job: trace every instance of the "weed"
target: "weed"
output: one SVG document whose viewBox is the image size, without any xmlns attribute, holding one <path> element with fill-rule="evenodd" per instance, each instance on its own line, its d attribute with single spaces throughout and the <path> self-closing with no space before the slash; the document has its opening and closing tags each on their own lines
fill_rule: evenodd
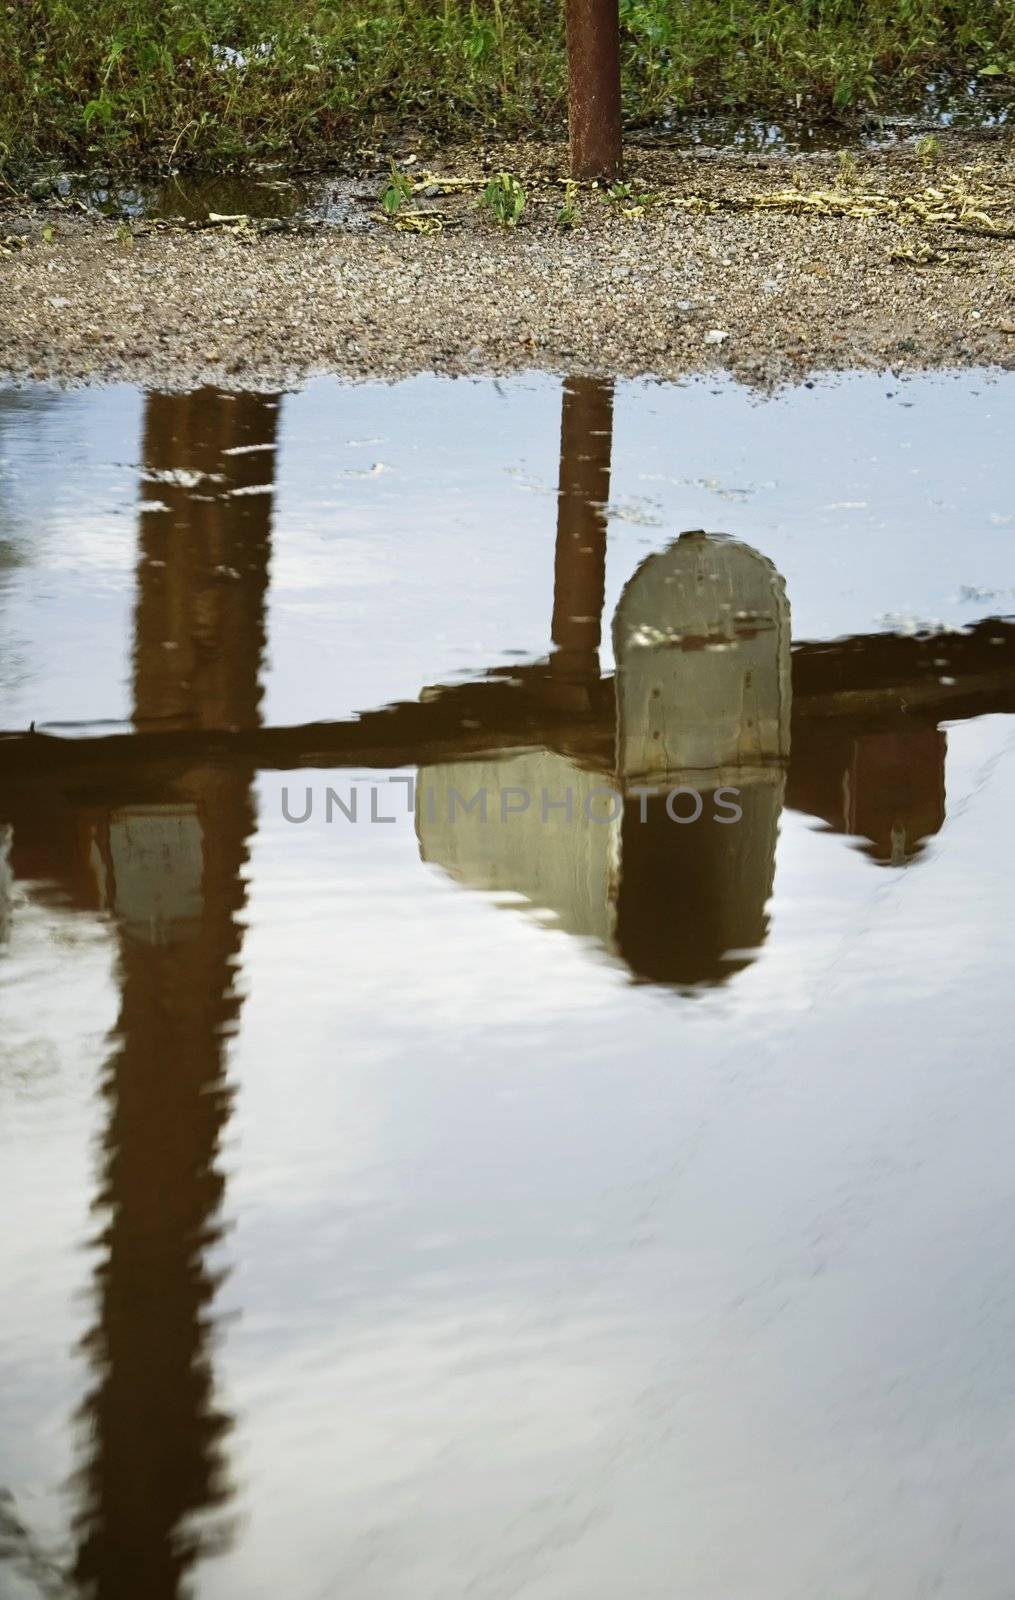
<svg viewBox="0 0 1015 1600">
<path fill-rule="evenodd" d="M 854 156 L 848 150 L 839 150 L 837 158 L 837 176 L 840 187 L 846 189 L 856 187 L 860 180 L 860 170 L 859 165 Z"/>
<path fill-rule="evenodd" d="M 27 0 L 0 0 L 0 162 L 9 170 L 40 157 L 115 168 L 235 168 L 269 156 L 332 161 L 365 135 L 410 124 L 430 134 L 560 134 L 565 118 L 566 72 L 562 5 L 556 0 Z M 633 124 L 695 109 L 779 116 L 795 108 L 810 119 L 880 103 L 918 105 L 930 79 L 983 80 L 1008 99 L 1015 63 L 1015 7 L 1010 0 L 743 0 L 620 0 L 625 114 Z"/>
<path fill-rule="evenodd" d="M 390 218 L 394 218 L 403 204 L 412 194 L 415 186 L 413 178 L 397 168 L 395 161 L 391 158 L 390 167 L 390 176 L 380 192 L 379 200 L 383 213 Z"/>
<path fill-rule="evenodd" d="M 514 227 L 526 206 L 526 193 L 519 180 L 511 174 L 501 171 L 488 182 L 479 199 L 478 206 L 489 211 L 500 226 Z"/>
<path fill-rule="evenodd" d="M 915 148 L 917 157 L 922 161 L 929 163 L 937 161 L 941 154 L 941 148 L 939 140 L 934 135 L 925 135 L 919 139 Z"/>
<path fill-rule="evenodd" d="M 578 186 L 575 181 L 568 179 L 565 184 L 563 201 L 556 219 L 558 226 L 562 228 L 573 228 L 578 220 L 579 210 L 577 202 Z"/>
<path fill-rule="evenodd" d="M 622 216 L 629 220 L 636 220 L 642 217 L 646 210 L 662 203 L 662 198 L 657 194 L 649 192 L 637 194 L 629 183 L 617 181 L 603 191 L 606 202 L 619 208 Z"/>
</svg>

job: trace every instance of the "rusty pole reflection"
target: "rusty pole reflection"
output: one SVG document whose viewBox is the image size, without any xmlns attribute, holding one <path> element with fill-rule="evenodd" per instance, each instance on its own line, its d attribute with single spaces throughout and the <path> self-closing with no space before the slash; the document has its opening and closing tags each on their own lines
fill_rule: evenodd
<svg viewBox="0 0 1015 1600">
<path fill-rule="evenodd" d="M 589 687 L 598 683 L 600 675 L 599 651 L 604 597 L 608 499 L 610 491 L 614 385 L 608 380 L 572 376 L 563 386 L 553 604 L 551 674 L 557 684 Z"/>
<path fill-rule="evenodd" d="M 255 822 L 251 766 L 196 765 L 154 790 L 142 783 L 96 830 L 105 900 L 119 924 L 122 1003 L 103 1090 L 109 1105 L 100 1206 L 108 1215 L 97 1272 L 98 1320 L 87 1342 L 98 1381 L 85 1404 L 91 1435 L 76 1571 L 83 1592 L 102 1600 L 178 1600 L 194 1562 L 226 1535 L 220 1511 L 229 1494 L 221 1449 L 231 1421 L 215 1402 L 210 1356 L 215 1279 L 206 1256 L 219 1237 L 224 1180 L 217 1157 L 231 1102 L 224 1057 L 241 1005 L 234 981 L 240 951 L 243 871 Z M 252 726 L 258 721 L 273 496 L 259 489 L 273 480 L 277 399 L 263 395 L 229 396 L 208 390 L 187 396 L 148 398 L 144 446 L 145 498 L 169 508 L 142 513 L 134 657 L 135 723 L 198 728 Z"/>
<path fill-rule="evenodd" d="M 253 726 L 259 721 L 260 689 L 258 666 L 263 646 L 264 600 L 267 587 L 278 402 L 275 396 L 201 390 L 187 396 L 151 395 L 146 402 L 143 501 L 169 511 L 151 510 L 141 518 L 134 661 L 135 723 L 203 727 Z"/>
</svg>

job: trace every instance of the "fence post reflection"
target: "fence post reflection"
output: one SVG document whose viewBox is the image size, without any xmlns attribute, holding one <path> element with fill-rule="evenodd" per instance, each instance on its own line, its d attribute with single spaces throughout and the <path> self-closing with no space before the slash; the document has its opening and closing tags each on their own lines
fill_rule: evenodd
<svg viewBox="0 0 1015 1600">
<path fill-rule="evenodd" d="M 607 512 L 610 491 L 614 387 L 612 381 L 572 376 L 563 385 L 553 605 L 551 632 L 553 647 L 550 663 L 552 678 L 557 685 L 589 686 L 599 682 L 599 651 L 604 600 Z"/>
<path fill-rule="evenodd" d="M 167 785 L 141 776 L 96 828 L 95 851 L 103 899 L 117 921 L 122 1005 L 103 1087 L 108 1106 L 99 1204 L 106 1216 L 96 1277 L 98 1317 L 87 1343 L 97 1380 L 86 1404 L 90 1439 L 75 1577 L 98 1600 L 176 1600 L 195 1561 L 225 1535 L 220 1510 L 229 1493 L 221 1448 L 231 1420 L 215 1402 L 211 1355 L 216 1278 L 207 1259 L 219 1236 L 224 1182 L 218 1153 L 231 1102 L 224 1057 L 241 1008 L 235 980 L 240 953 L 245 861 L 256 820 L 249 767 L 197 765 Z M 230 396 L 207 390 L 185 396 L 151 396 L 147 402 L 141 527 L 134 651 L 135 722 L 200 727 L 250 726 L 258 719 L 272 508 L 271 492 L 255 492 L 273 480 L 277 403 L 272 396 Z"/>
</svg>

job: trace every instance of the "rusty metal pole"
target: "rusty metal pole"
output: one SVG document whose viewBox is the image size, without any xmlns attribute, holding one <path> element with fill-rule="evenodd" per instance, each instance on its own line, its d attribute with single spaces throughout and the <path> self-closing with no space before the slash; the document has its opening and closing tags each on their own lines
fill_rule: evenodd
<svg viewBox="0 0 1015 1600">
<path fill-rule="evenodd" d="M 622 170 L 622 145 L 618 0 L 565 0 L 566 22 L 571 177 L 580 180 L 619 178 Z"/>
</svg>

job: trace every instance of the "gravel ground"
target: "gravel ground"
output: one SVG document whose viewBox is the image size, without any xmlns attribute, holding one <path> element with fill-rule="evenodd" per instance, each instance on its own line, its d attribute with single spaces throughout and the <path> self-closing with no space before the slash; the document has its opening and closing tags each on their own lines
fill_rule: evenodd
<svg viewBox="0 0 1015 1600">
<path fill-rule="evenodd" d="M 440 220 L 442 231 L 416 235 L 376 220 L 377 171 L 330 180 L 354 222 L 285 224 L 285 232 L 212 225 L 189 230 L 142 221 L 130 227 L 74 209 L 8 202 L 0 230 L 0 372 L 15 379 L 124 380 L 171 389 L 209 381 L 230 386 L 290 384 L 317 372 L 394 377 L 425 369 L 465 374 L 527 368 L 667 377 L 724 368 L 763 386 L 842 368 L 1015 367 L 1015 152 L 1009 139 L 983 143 L 956 140 L 932 163 L 907 150 L 857 156 L 844 170 L 834 157 L 755 158 L 635 151 L 627 166 L 635 198 L 647 189 L 661 197 L 636 216 L 624 216 L 633 203 L 582 193 L 576 226 L 560 227 L 562 150 L 526 147 L 497 151 L 497 164 L 521 174 L 530 200 L 517 228 L 499 228 L 476 207 L 476 190 L 422 189 L 409 205 Z M 484 153 L 450 150 L 428 164 L 443 176 L 481 173 Z M 772 196 L 799 189 L 801 196 L 836 192 L 839 201 L 775 202 Z"/>
</svg>

